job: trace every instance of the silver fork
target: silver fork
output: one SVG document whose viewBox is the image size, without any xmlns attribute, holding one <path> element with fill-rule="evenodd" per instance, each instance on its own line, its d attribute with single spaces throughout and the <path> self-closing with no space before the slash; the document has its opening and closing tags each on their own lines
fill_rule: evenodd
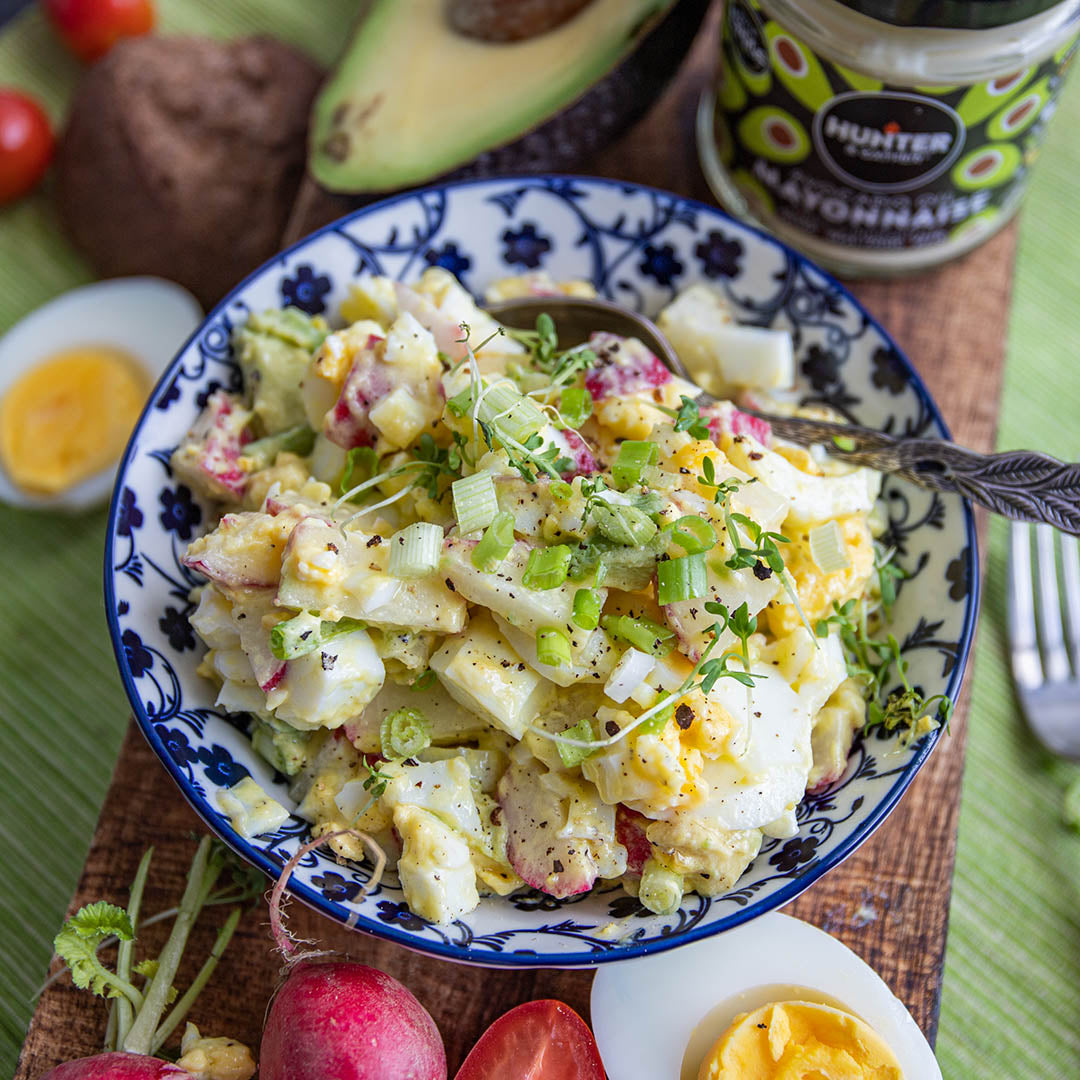
<svg viewBox="0 0 1080 1080">
<path fill-rule="evenodd" d="M 1047 748 L 1057 754 L 1080 761 L 1080 554 L 1076 537 L 1057 533 L 1048 525 L 1035 526 L 1034 559 L 1031 542 L 1032 526 L 1014 521 L 1011 527 L 1009 572 L 1010 582 L 1008 618 L 1012 672 L 1021 704 L 1031 729 Z M 1059 536 L 1064 599 L 1060 592 L 1055 536 Z"/>
</svg>

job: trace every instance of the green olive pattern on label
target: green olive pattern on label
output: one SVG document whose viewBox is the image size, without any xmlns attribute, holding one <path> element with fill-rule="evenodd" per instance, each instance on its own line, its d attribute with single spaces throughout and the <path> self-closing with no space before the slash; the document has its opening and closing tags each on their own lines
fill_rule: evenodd
<svg viewBox="0 0 1080 1080">
<path fill-rule="evenodd" d="M 724 16 L 714 126 L 718 155 L 754 212 L 842 246 L 879 249 L 918 248 L 991 230 L 1018 200 L 1052 114 L 1066 72 L 1077 53 L 1076 37 L 1045 62 L 974 85 L 899 87 L 826 59 L 770 16 L 759 0 L 729 0 Z"/>
</svg>

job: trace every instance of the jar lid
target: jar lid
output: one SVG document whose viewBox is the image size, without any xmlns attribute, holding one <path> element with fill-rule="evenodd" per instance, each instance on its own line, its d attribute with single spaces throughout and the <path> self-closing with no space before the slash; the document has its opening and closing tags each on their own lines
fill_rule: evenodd
<svg viewBox="0 0 1080 1080">
<path fill-rule="evenodd" d="M 950 29 L 987 29 L 1011 24 L 1035 16 L 1070 0 L 839 0 L 846 6 L 871 18 L 899 26 Z"/>
</svg>

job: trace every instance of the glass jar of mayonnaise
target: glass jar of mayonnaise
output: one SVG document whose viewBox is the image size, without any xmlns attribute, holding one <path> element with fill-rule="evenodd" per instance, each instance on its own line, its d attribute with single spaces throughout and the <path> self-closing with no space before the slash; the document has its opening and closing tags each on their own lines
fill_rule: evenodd
<svg viewBox="0 0 1080 1080">
<path fill-rule="evenodd" d="M 1080 34 L 1080 0 L 726 0 L 716 87 L 704 95 L 698 117 L 698 140 L 704 172 L 721 203 L 840 273 L 858 275 L 890 275 L 924 269 L 965 253 L 990 237 L 1017 209 Z"/>
</svg>

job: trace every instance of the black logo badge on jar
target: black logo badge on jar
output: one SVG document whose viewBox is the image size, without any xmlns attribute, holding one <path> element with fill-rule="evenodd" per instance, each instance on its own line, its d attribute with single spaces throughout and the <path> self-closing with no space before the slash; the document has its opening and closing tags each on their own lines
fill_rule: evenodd
<svg viewBox="0 0 1080 1080">
<path fill-rule="evenodd" d="M 944 103 L 913 93 L 886 91 L 875 92 L 855 91 L 837 96 L 815 115 L 813 130 L 814 143 L 823 162 L 835 176 L 858 189 L 873 192 L 903 192 L 922 186 L 944 173 L 960 155 L 964 142 L 965 126 L 958 114 Z"/>
<path fill-rule="evenodd" d="M 748 74 L 761 76 L 770 70 L 769 53 L 760 20 L 756 12 L 743 0 L 734 0 L 728 7 L 727 16 L 732 40 L 738 61 Z"/>
</svg>

